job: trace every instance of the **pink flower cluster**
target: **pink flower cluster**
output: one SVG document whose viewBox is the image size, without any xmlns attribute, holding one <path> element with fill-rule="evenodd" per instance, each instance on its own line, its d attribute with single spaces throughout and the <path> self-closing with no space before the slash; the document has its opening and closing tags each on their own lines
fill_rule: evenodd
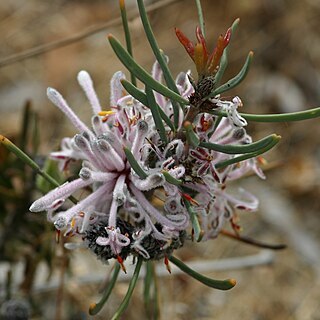
<svg viewBox="0 0 320 320">
<path fill-rule="evenodd" d="M 177 246 L 177 241 L 191 229 L 190 214 L 185 205 L 186 201 L 190 203 L 200 223 L 205 239 L 216 237 L 226 221 L 233 219 L 235 209 L 253 211 L 257 209 L 258 203 L 256 197 L 241 189 L 239 198 L 226 192 L 227 182 L 240 178 L 253 169 L 262 179 L 263 174 L 256 164 L 256 159 L 252 159 L 218 169 L 214 166 L 218 163 L 236 156 L 189 145 L 183 135 L 183 126 L 188 110 L 188 105 L 185 111 L 180 110 L 178 134 L 175 133 L 164 123 L 168 143 L 164 144 L 161 140 L 150 109 L 130 95 L 123 96 L 123 88 L 120 81 L 126 77 L 122 72 L 115 73 L 111 81 L 111 93 L 110 106 L 111 110 L 106 117 L 100 116 L 102 110 L 88 72 L 81 71 L 78 76 L 78 81 L 89 101 L 93 112 L 91 127 L 83 123 L 71 109 L 59 92 L 49 87 L 47 93 L 49 98 L 70 120 L 78 132 L 73 138 L 63 138 L 60 151 L 51 153 L 51 157 L 59 162 L 60 169 L 65 171 L 71 159 L 81 161 L 82 165 L 78 178 L 62 185 L 35 201 L 29 209 L 33 212 L 47 211 L 49 221 L 53 222 L 57 230 L 62 230 L 68 235 L 79 235 L 90 242 L 94 241 L 94 247 L 107 250 L 110 257 L 126 257 L 130 252 L 148 259 L 158 256 L 151 253 L 150 245 L 160 243 L 156 249 L 165 253 L 174 248 L 181 246 L 183 241 Z M 217 96 L 210 101 L 219 109 L 226 112 L 227 116 L 218 123 L 216 117 L 207 113 L 201 113 L 193 120 L 194 131 L 201 141 L 224 145 L 233 144 L 246 144 L 252 141 L 244 128 L 247 122 L 238 114 L 237 109 L 242 104 L 238 96 L 231 101 L 222 100 Z M 187 73 L 180 73 L 175 81 L 181 96 L 187 99 L 194 91 Z M 157 103 L 169 118 L 173 118 L 173 109 L 170 101 L 159 93 L 154 92 Z M 84 188 L 89 189 L 90 193 L 76 204 L 69 206 L 64 202 L 75 192 Z M 139 176 L 129 163 L 124 148 L 129 150 L 146 175 L 145 179 Z M 152 72 L 154 79 L 161 82 L 162 74 L 159 65 L 155 63 Z M 92 239 L 88 236 L 92 230 L 104 230 Z M 176 184 L 166 177 L 169 176 L 182 183 Z M 162 205 L 155 203 L 160 197 Z"/>
</svg>

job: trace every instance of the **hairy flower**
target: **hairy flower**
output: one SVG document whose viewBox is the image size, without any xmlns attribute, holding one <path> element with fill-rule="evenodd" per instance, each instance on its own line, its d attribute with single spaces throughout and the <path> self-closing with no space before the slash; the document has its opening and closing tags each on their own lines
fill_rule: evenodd
<svg viewBox="0 0 320 320">
<path fill-rule="evenodd" d="M 59 162 L 59 168 L 64 171 L 70 161 L 77 160 L 83 163 L 77 179 L 66 183 L 50 192 L 34 202 L 29 209 L 34 212 L 47 211 L 49 220 L 53 222 L 57 230 L 63 230 L 66 235 L 80 235 L 88 247 L 104 261 L 112 258 L 125 259 L 130 253 L 141 256 L 145 259 L 158 259 L 171 254 L 173 250 L 183 245 L 190 224 L 189 211 L 184 204 L 187 200 L 194 208 L 203 230 L 205 240 L 217 236 L 226 220 L 232 221 L 236 209 L 254 211 L 259 203 L 253 196 L 243 191 L 244 199 L 240 199 L 226 192 L 226 185 L 229 180 L 238 179 L 252 169 L 263 177 L 254 159 L 217 169 L 216 164 L 236 156 L 188 144 L 183 124 L 187 120 L 189 107 L 179 113 L 179 130 L 176 134 L 164 123 L 166 143 L 162 140 L 149 107 L 129 95 L 123 95 L 123 88 L 121 82 L 125 77 L 122 72 L 116 72 L 111 81 L 110 111 L 101 111 L 100 103 L 95 93 L 92 80 L 87 72 L 81 71 L 78 76 L 79 83 L 85 92 L 93 111 L 93 115 L 90 128 L 78 118 L 61 95 L 55 89 L 49 88 L 47 93 L 49 98 L 70 120 L 78 132 L 73 138 L 63 138 L 60 151 L 51 153 L 51 157 Z M 219 123 L 216 116 L 205 113 L 198 114 L 194 121 L 194 132 L 199 138 L 199 142 L 240 145 L 250 143 L 251 138 L 244 129 L 246 122 L 237 112 L 237 108 L 243 104 L 237 96 L 231 101 L 222 100 L 219 96 L 210 100 L 216 108 L 227 113 L 227 117 Z M 188 73 L 180 73 L 175 81 L 181 96 L 187 98 L 195 92 L 189 80 Z M 155 101 L 169 118 L 173 119 L 173 108 L 170 100 L 155 92 Z M 88 195 L 72 206 L 66 206 L 64 201 L 75 192 L 84 188 L 90 191 Z M 211 71 L 218 58 L 215 52 L 209 57 L 205 50 L 207 69 Z M 162 70 L 157 62 L 153 66 L 152 75 L 157 81 L 162 82 Z M 160 191 L 163 203 L 161 209 L 153 203 Z M 199 42 L 206 51 L 205 44 L 198 29 L 197 34 Z"/>
</svg>

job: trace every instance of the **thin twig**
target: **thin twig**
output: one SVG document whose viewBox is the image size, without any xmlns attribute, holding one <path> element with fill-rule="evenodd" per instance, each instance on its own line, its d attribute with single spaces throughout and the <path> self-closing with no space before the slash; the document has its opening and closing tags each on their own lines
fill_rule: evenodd
<svg viewBox="0 0 320 320">
<path fill-rule="evenodd" d="M 274 250 L 281 250 L 286 248 L 287 246 L 284 244 L 273 244 L 265 243 L 261 241 L 247 237 L 248 236 L 238 235 L 233 233 L 227 230 L 221 230 L 221 234 L 225 236 L 239 241 L 247 244 L 262 248 Z"/>
<path fill-rule="evenodd" d="M 40 55 L 47 52 L 72 44 L 83 39 L 114 26 L 120 25 L 122 22 L 121 16 L 104 23 L 97 24 L 87 28 L 87 29 L 72 36 L 42 45 L 28 49 L 20 53 L 14 54 L 4 58 L 0 60 L 0 68 L 23 60 Z M 163 1 L 158 1 L 146 7 L 146 12 L 151 12 L 171 4 L 179 0 L 161 0 Z M 128 20 L 133 20 L 138 17 L 137 10 L 132 10 L 128 15 Z"/>
</svg>

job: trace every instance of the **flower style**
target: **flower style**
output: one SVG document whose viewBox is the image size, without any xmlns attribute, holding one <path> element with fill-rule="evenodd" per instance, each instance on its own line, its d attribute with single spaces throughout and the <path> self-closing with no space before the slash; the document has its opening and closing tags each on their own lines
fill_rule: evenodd
<svg viewBox="0 0 320 320">
<path fill-rule="evenodd" d="M 184 204 L 187 200 L 194 208 L 204 233 L 204 240 L 218 235 L 226 220 L 233 220 L 235 208 L 250 211 L 256 210 L 258 203 L 254 196 L 242 191 L 246 199 L 239 199 L 226 192 L 226 182 L 237 179 L 253 169 L 259 176 L 264 177 L 254 160 L 249 160 L 217 170 L 216 165 L 221 161 L 232 159 L 235 155 L 227 154 L 188 144 L 183 128 L 188 112 L 180 110 L 178 133 L 174 132 L 165 124 L 166 143 L 162 141 L 149 107 L 129 95 L 124 96 L 121 81 L 126 78 L 122 72 L 115 73 L 111 81 L 111 111 L 102 111 L 99 101 L 95 93 L 92 80 L 87 72 L 81 71 L 78 76 L 78 81 L 87 96 L 93 111 L 92 129 L 85 125 L 75 114 L 61 95 L 55 89 L 49 88 L 47 92 L 49 98 L 70 120 L 78 132 L 73 138 L 63 138 L 60 151 L 51 153 L 51 157 L 59 162 L 59 168 L 64 171 L 71 160 L 81 160 L 82 166 L 78 178 L 55 189 L 34 202 L 29 209 L 33 212 L 47 211 L 49 220 L 53 222 L 57 230 L 63 230 L 66 235 L 80 235 L 88 247 L 104 261 L 115 258 L 122 262 L 129 254 L 139 255 L 146 259 L 159 259 L 171 254 L 173 250 L 183 246 L 190 223 L 189 210 Z M 223 101 L 218 96 L 210 100 L 218 109 L 226 112 L 228 116 L 215 127 L 217 117 L 203 112 L 194 119 L 194 131 L 202 142 L 214 142 L 222 145 L 251 143 L 251 139 L 244 129 L 246 122 L 238 113 L 237 108 L 242 104 L 238 96 L 231 101 Z M 182 73 L 177 76 L 176 85 L 181 96 L 187 98 L 193 94 L 194 90 L 187 73 Z M 154 96 L 157 104 L 170 118 L 174 117 L 171 101 L 155 91 Z M 68 208 L 64 204 L 67 198 L 84 187 L 92 192 L 76 204 Z M 152 71 L 153 78 L 162 82 L 162 70 L 156 61 Z M 219 53 L 214 53 L 211 57 L 207 57 L 208 70 L 212 70 Z M 163 202 L 163 207 L 160 211 L 152 201 L 160 195 Z M 197 30 L 198 39 L 207 55 L 201 32 Z"/>
</svg>

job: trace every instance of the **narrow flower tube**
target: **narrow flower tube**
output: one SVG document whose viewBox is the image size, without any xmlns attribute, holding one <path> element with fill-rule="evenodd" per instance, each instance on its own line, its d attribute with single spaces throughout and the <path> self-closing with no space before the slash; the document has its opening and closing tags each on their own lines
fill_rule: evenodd
<svg viewBox="0 0 320 320">
<path fill-rule="evenodd" d="M 108 163 L 108 165 L 110 165 L 115 169 L 120 172 L 124 170 L 125 166 L 125 164 L 123 160 L 110 144 L 106 141 L 101 139 L 97 141 L 100 148 L 104 153 L 107 159 Z"/>
<path fill-rule="evenodd" d="M 97 137 L 102 135 L 106 132 L 108 131 L 108 126 L 106 124 L 102 122 L 101 117 L 97 115 L 94 115 L 92 118 L 92 127 Z"/>
<path fill-rule="evenodd" d="M 47 95 L 50 100 L 66 115 L 75 127 L 80 133 L 83 132 L 90 132 L 89 128 L 85 125 L 71 109 L 65 100 L 60 93 L 56 90 L 52 88 L 48 88 L 47 91 Z"/>
<path fill-rule="evenodd" d="M 110 105 L 114 107 L 116 107 L 118 103 L 118 101 L 123 95 L 123 88 L 121 82 L 120 83 L 121 80 L 126 78 L 123 72 L 119 71 L 113 75 L 113 76 L 110 82 L 110 86 L 111 88 L 110 93 L 111 91 L 110 101 Z"/>
<path fill-rule="evenodd" d="M 103 164 L 96 156 L 93 152 L 89 141 L 81 134 L 77 134 L 74 138 L 75 143 L 78 148 L 82 151 L 90 162 L 98 169 L 104 170 L 103 169 Z"/>
<path fill-rule="evenodd" d="M 136 188 L 131 182 L 129 186 L 129 187 L 132 192 L 139 202 L 142 207 L 160 223 L 164 226 L 174 229 L 183 229 L 186 227 L 186 223 L 188 222 L 187 216 L 183 215 L 178 215 L 180 216 L 175 218 L 181 220 L 177 221 L 173 221 L 167 218 L 153 206 L 150 203 L 145 197 L 143 193 Z"/>
<path fill-rule="evenodd" d="M 137 123 L 136 128 L 136 133 L 132 146 L 131 151 L 135 158 L 138 158 L 138 155 L 143 144 L 144 144 L 144 140 L 147 135 L 148 131 L 148 124 L 145 120 L 141 120 Z"/>
<path fill-rule="evenodd" d="M 111 192 L 113 185 L 113 183 L 104 184 L 99 188 L 77 204 L 66 211 L 64 212 L 60 212 L 57 216 L 56 220 L 54 224 L 58 230 L 64 229 L 71 220 L 75 215 L 82 211 L 85 211 L 88 207 L 92 205 L 99 199 L 104 196 L 104 200 L 106 199 L 105 197 L 106 193 L 107 195 Z"/>
<path fill-rule="evenodd" d="M 93 86 L 93 82 L 88 72 L 87 72 L 83 70 L 78 73 L 78 74 L 77 78 L 80 85 L 84 91 L 91 105 L 94 114 L 98 114 L 101 110 L 101 106 L 98 98 L 96 94 L 95 90 Z"/>
<path fill-rule="evenodd" d="M 53 190 L 44 196 L 35 201 L 30 207 L 29 210 L 32 212 L 39 212 L 47 210 L 52 209 L 56 210 L 58 208 L 57 203 L 59 200 L 59 206 L 73 193 L 78 190 L 92 184 L 92 179 L 84 180 L 80 178 L 71 182 L 67 182 Z"/>
</svg>

